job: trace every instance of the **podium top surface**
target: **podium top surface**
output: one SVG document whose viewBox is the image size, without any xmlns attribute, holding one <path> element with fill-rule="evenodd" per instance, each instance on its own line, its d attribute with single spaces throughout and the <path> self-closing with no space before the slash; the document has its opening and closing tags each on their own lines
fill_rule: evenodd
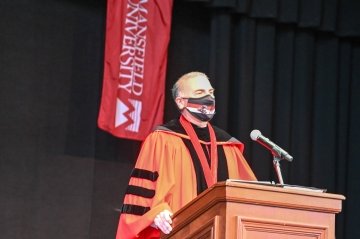
<svg viewBox="0 0 360 239">
<path fill-rule="evenodd" d="M 284 188 L 275 185 L 252 181 L 232 180 L 228 180 L 226 181 L 217 183 L 212 186 L 203 192 L 197 197 L 174 214 L 176 215 L 181 213 L 185 210 L 198 210 L 202 208 L 205 210 L 218 203 L 224 202 L 227 203 L 238 203 L 256 205 L 275 207 L 296 209 L 301 210 L 314 211 L 330 213 L 339 213 L 341 210 L 342 200 L 345 200 L 345 197 L 341 195 L 321 192 L 314 190 L 304 190 L 298 187 Z"/>
<path fill-rule="evenodd" d="M 306 195 L 314 197 L 332 198 L 335 199 L 345 200 L 345 197 L 342 195 L 329 193 L 325 193 L 326 191 L 325 189 L 321 189 L 317 188 L 309 187 L 294 185 L 287 185 L 273 184 L 269 182 L 248 181 L 244 180 L 228 179 L 228 180 L 212 185 L 215 187 L 221 187 L 226 186 L 230 187 L 251 188 L 259 190 L 267 191 L 280 192 L 284 193 L 285 192 L 289 194 Z"/>
</svg>

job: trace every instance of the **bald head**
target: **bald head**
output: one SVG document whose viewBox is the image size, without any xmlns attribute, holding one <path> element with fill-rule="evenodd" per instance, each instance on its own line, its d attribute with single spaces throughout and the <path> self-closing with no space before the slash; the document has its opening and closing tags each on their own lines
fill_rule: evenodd
<svg viewBox="0 0 360 239">
<path fill-rule="evenodd" d="M 214 90 L 210 83 L 208 78 L 207 75 L 201 72 L 192 72 L 185 74 L 179 78 L 177 82 L 174 85 L 172 89 L 172 95 L 175 102 L 177 97 L 193 97 L 198 98 L 208 94 L 213 95 Z"/>
</svg>

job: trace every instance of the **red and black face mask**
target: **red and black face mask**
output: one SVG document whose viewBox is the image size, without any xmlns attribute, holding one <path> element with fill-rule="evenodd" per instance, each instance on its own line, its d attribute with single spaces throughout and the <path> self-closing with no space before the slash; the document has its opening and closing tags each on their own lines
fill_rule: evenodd
<svg viewBox="0 0 360 239">
<path fill-rule="evenodd" d="M 202 121 L 210 121 L 213 117 L 215 113 L 215 98 L 210 95 L 208 95 L 198 98 L 183 98 L 188 100 L 186 108 L 193 116 Z"/>
</svg>

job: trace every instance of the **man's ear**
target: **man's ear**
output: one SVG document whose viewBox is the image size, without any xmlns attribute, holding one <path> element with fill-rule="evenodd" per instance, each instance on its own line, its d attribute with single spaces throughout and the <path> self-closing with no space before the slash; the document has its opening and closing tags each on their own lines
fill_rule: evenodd
<svg viewBox="0 0 360 239">
<path fill-rule="evenodd" d="M 180 97 L 176 97 L 175 102 L 177 106 L 179 109 L 179 110 L 183 110 L 186 106 L 186 104 L 185 99 L 184 99 Z"/>
</svg>

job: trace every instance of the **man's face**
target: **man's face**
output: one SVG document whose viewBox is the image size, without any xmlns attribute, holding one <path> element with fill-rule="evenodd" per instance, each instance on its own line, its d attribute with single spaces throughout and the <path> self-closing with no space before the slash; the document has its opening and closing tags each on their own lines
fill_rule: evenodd
<svg viewBox="0 0 360 239">
<path fill-rule="evenodd" d="M 215 103 L 214 90 L 206 76 L 198 75 L 198 76 L 188 79 L 183 80 L 182 82 L 178 82 L 179 86 L 179 96 L 175 100 L 176 104 L 181 111 L 181 113 L 188 121 L 201 127 L 206 127 L 208 121 L 212 118 L 215 113 Z M 212 97 L 207 97 L 210 95 Z M 187 110 L 183 109 L 187 108 Z"/>
<path fill-rule="evenodd" d="M 209 81 L 206 77 L 200 75 L 196 77 L 186 80 L 185 81 L 181 83 L 180 90 L 181 97 L 188 98 L 198 98 L 202 97 L 206 95 L 210 95 L 214 98 L 214 89 L 211 85 Z"/>
</svg>

